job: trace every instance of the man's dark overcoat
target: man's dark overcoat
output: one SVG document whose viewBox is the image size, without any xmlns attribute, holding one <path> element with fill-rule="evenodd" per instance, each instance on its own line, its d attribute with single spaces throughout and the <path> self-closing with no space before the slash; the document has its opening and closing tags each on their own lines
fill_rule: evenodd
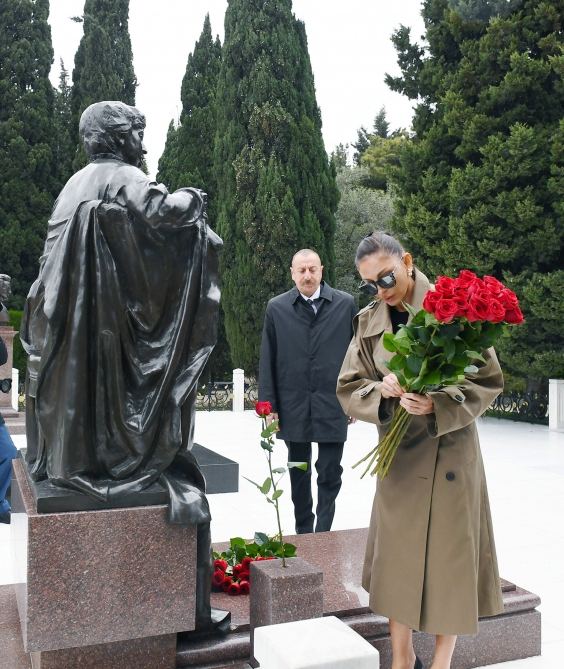
<svg viewBox="0 0 564 669">
<path fill-rule="evenodd" d="M 322 282 L 317 314 L 306 303 L 296 287 L 270 300 L 266 309 L 262 339 L 259 376 L 259 398 L 263 401 L 270 401 L 279 415 L 280 427 L 277 437 L 286 441 L 301 442 L 345 442 L 347 437 L 347 418 L 337 400 L 335 390 L 338 374 L 353 333 L 352 320 L 357 311 L 352 295 L 332 288 L 327 283 Z"/>
</svg>

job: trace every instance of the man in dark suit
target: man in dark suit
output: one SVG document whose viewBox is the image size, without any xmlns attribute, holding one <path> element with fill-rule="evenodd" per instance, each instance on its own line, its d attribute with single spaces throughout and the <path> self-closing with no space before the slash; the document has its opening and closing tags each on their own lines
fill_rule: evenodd
<svg viewBox="0 0 564 669">
<path fill-rule="evenodd" d="M 265 315 L 261 349 L 259 375 L 259 400 L 271 402 L 274 412 L 272 419 L 279 418 L 278 438 L 286 441 L 289 461 L 308 462 L 307 472 L 295 468 L 289 469 L 297 533 L 308 533 L 314 531 L 314 519 L 311 486 L 311 443 L 316 441 L 320 447 L 316 463 L 318 492 L 316 532 L 330 531 L 335 511 L 335 501 L 341 486 L 342 468 L 340 464 L 347 435 L 348 419 L 337 401 L 335 391 L 338 374 L 352 335 L 352 320 L 357 311 L 352 295 L 334 289 L 321 279 L 323 269 L 318 253 L 309 249 L 297 251 L 292 261 L 291 274 L 296 287 L 269 300 Z"/>
</svg>

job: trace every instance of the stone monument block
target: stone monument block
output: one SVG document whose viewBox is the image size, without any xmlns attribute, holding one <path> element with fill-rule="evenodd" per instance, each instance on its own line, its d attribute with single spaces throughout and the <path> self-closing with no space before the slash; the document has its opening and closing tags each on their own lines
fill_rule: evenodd
<svg viewBox="0 0 564 669">
<path fill-rule="evenodd" d="M 105 648 L 90 648 L 90 656 L 106 657 L 117 648 L 123 654 L 123 645 L 110 648 L 112 643 L 143 639 L 148 651 L 170 653 L 172 634 L 195 629 L 196 591 L 196 527 L 168 523 L 166 505 L 93 511 L 38 514 L 22 462 L 18 459 L 14 464 L 12 525 L 16 570 L 16 593 L 25 651 L 42 653 L 40 669 L 55 667 L 44 652 L 78 648 L 105 645 Z M 129 662 L 124 667 L 145 666 Z M 85 648 L 81 656 L 89 655 Z M 166 665 L 154 663 L 155 668 Z"/>
<path fill-rule="evenodd" d="M 286 560 L 287 567 L 283 567 L 281 559 L 251 562 L 250 569 L 252 586 L 250 597 L 250 625 L 252 629 L 262 626 L 320 617 L 323 615 L 323 572 L 300 558 L 290 558 Z"/>
<path fill-rule="evenodd" d="M 379 669 L 379 653 L 374 647 L 335 616 L 330 616 L 263 627 L 255 629 L 254 644 L 254 654 L 260 665 L 272 669 Z"/>
</svg>

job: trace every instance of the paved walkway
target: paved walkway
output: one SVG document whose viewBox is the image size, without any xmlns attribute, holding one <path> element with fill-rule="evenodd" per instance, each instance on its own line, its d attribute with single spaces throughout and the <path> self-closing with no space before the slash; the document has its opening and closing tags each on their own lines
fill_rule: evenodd
<svg viewBox="0 0 564 669">
<path fill-rule="evenodd" d="M 542 601 L 543 656 L 494 666 L 500 669 L 561 669 L 564 665 L 564 434 L 551 432 L 546 427 L 487 418 L 478 422 L 488 481 L 500 571 L 503 577 L 539 595 Z M 240 493 L 210 495 L 213 541 L 224 541 L 233 536 L 252 537 L 255 531 L 275 532 L 275 520 L 272 508 L 243 476 L 262 482 L 266 476 L 266 461 L 258 443 L 259 419 L 251 412 L 197 412 L 196 441 L 240 463 Z M 363 455 L 376 438 L 375 427 L 358 422 L 349 429 L 349 440 L 345 448 L 343 486 L 337 502 L 334 530 L 364 527 L 368 524 L 375 482 L 369 478 L 361 479 L 351 465 Z M 0 583 L 13 583 L 9 526 L 0 525 Z M 282 499 L 282 521 L 284 532 L 293 533 L 293 519 L 288 479 Z M 285 447 L 281 444 L 274 452 L 277 466 L 285 465 Z M 17 447 L 25 446 L 25 436 L 14 436 Z"/>
</svg>

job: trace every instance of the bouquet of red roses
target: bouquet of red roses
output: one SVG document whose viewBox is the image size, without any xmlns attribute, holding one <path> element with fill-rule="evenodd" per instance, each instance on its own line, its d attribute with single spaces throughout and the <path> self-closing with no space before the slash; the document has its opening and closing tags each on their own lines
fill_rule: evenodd
<svg viewBox="0 0 564 669">
<path fill-rule="evenodd" d="M 248 595 L 251 588 L 251 562 L 258 562 L 262 560 L 275 560 L 275 552 L 278 548 L 278 542 L 261 532 L 256 532 L 254 541 L 248 542 L 240 537 L 232 537 L 229 543 L 229 547 L 221 553 L 214 552 L 212 583 L 212 590 L 225 592 L 229 595 Z M 296 547 L 286 543 L 288 555 L 296 553 Z"/>
<path fill-rule="evenodd" d="M 388 363 L 389 370 L 394 373 L 405 391 L 423 393 L 462 382 L 467 374 L 478 373 L 477 363 L 486 363 L 482 353 L 496 342 L 508 326 L 523 323 L 523 318 L 516 295 L 493 276 L 478 277 L 470 270 L 462 270 L 456 279 L 444 276 L 438 277 L 434 289 L 427 292 L 423 302 L 423 309 L 416 311 L 409 305 L 405 304 L 412 317 L 409 324 L 401 326 L 396 334 L 386 333 L 383 340 L 384 347 L 395 354 Z M 387 475 L 397 449 L 409 426 L 411 415 L 400 405 L 395 411 L 389 430 L 384 437 L 355 467 L 368 460 L 363 476 L 370 470 L 372 475 L 378 474 L 382 478 Z"/>
</svg>

